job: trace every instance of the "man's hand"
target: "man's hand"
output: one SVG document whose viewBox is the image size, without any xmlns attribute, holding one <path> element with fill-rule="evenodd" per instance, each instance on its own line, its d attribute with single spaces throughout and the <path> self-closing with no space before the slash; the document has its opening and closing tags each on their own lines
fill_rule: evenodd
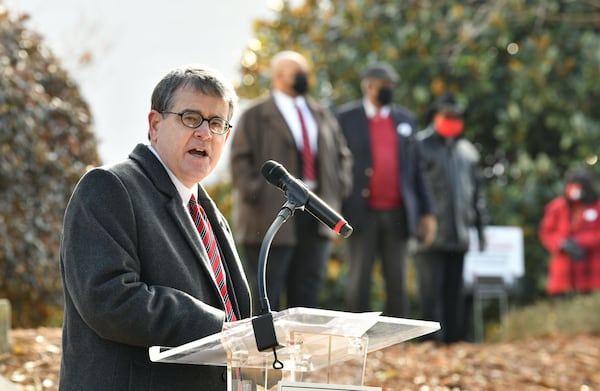
<svg viewBox="0 0 600 391">
<path fill-rule="evenodd" d="M 427 247 L 431 245 L 436 237 L 437 229 L 437 221 L 435 216 L 431 214 L 421 216 L 417 229 L 417 238 L 423 247 Z"/>
<path fill-rule="evenodd" d="M 486 250 L 487 246 L 487 241 L 485 235 L 485 234 L 482 229 L 482 231 L 478 232 L 478 248 L 480 252 L 482 252 Z"/>
</svg>

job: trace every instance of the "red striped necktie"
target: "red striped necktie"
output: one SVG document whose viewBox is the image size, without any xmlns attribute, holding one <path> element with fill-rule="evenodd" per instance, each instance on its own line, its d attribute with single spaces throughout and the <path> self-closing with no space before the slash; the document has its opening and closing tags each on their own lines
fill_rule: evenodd
<svg viewBox="0 0 600 391">
<path fill-rule="evenodd" d="M 225 306 L 227 321 L 235 321 L 237 319 L 233 310 L 231 301 L 227 290 L 225 274 L 222 263 L 216 240 L 206 215 L 202 207 L 197 202 L 193 193 L 188 204 L 189 211 L 196 226 L 209 257 L 211 266 L 222 298 Z"/>
<path fill-rule="evenodd" d="M 308 133 L 303 115 L 300 107 L 297 105 L 295 105 L 298 114 L 301 126 L 302 131 L 303 143 L 302 155 L 303 165 L 303 179 L 311 181 L 316 181 L 316 177 L 315 162 L 314 153 L 312 152 L 309 138 Z"/>
</svg>

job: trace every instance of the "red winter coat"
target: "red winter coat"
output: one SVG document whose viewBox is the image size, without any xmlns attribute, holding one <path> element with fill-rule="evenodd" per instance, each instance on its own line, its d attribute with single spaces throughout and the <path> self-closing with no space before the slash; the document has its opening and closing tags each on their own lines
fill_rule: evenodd
<svg viewBox="0 0 600 391">
<path fill-rule="evenodd" d="M 585 292 L 595 290 L 600 290 L 600 201 L 590 205 L 579 205 L 570 207 L 564 197 L 559 197 L 554 199 L 546 205 L 543 218 L 539 228 L 539 237 L 544 247 L 550 252 L 551 256 L 548 273 L 547 290 L 548 294 L 558 294 L 573 291 Z M 569 237 L 573 238 L 575 242 L 586 250 L 587 255 L 583 260 L 572 261 L 567 253 L 560 251 L 560 244 Z"/>
</svg>

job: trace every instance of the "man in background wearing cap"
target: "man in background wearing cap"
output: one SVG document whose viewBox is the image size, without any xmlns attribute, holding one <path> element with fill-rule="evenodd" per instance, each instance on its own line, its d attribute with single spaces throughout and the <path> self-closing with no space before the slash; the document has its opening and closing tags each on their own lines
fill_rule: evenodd
<svg viewBox="0 0 600 391">
<path fill-rule="evenodd" d="M 418 133 L 417 137 L 421 145 L 421 156 L 436 205 L 438 228 L 435 239 L 430 246 L 418 248 L 416 256 L 416 265 L 418 276 L 420 319 L 437 321 L 441 323 L 442 329 L 430 336 L 441 342 L 450 343 L 464 339 L 466 328 L 464 323 L 463 268 L 465 255 L 469 247 L 469 231 L 471 227 L 476 227 L 479 237 L 479 247 L 482 251 L 486 245 L 483 230 L 487 220 L 487 210 L 481 187 L 481 177 L 478 165 L 480 155 L 471 142 L 462 137 L 463 129 L 463 110 L 452 94 L 443 94 L 429 111 L 427 120 L 430 124 L 426 129 Z"/>
<path fill-rule="evenodd" d="M 393 103 L 393 89 L 399 77 L 391 65 L 386 63 L 377 63 L 367 66 L 362 75 L 361 87 L 363 99 L 345 104 L 337 110 L 338 119 L 354 157 L 353 174 L 353 189 L 351 195 L 343 202 L 343 214 L 354 228 L 353 235 L 347 240 L 348 250 L 348 274 L 345 295 L 347 310 L 361 312 L 370 310 L 371 273 L 376 257 L 381 259 L 386 291 L 386 302 L 384 313 L 389 316 L 405 317 L 408 313 L 408 300 L 405 290 L 405 266 L 408 238 L 415 236 L 425 245 L 430 244 L 435 236 L 436 225 L 431 197 L 420 164 L 418 145 L 412 134 L 416 125 L 414 115 L 406 109 Z"/>
</svg>

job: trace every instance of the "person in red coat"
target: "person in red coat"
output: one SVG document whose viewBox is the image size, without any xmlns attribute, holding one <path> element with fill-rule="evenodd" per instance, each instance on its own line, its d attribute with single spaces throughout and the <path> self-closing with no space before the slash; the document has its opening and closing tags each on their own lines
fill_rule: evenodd
<svg viewBox="0 0 600 391">
<path fill-rule="evenodd" d="M 600 290 L 600 202 L 598 193 L 596 189 L 593 176 L 588 170 L 579 168 L 569 171 L 565 176 L 565 190 L 564 194 L 552 200 L 546 205 L 539 229 L 539 237 L 544 247 L 549 251 L 551 256 L 548 273 L 547 292 L 552 295 Z"/>
</svg>

